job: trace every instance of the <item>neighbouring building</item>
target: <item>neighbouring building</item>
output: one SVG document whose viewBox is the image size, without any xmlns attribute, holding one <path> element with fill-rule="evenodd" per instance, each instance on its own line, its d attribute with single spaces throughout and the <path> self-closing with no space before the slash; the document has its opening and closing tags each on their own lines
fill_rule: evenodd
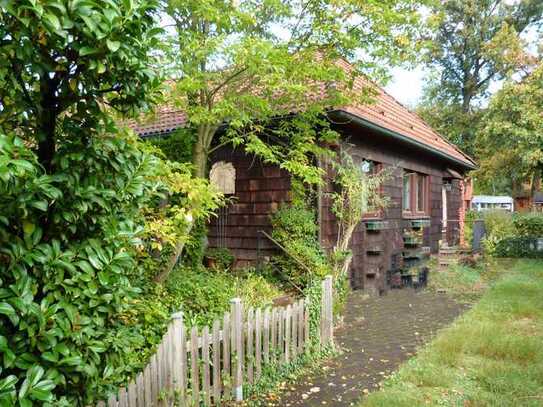
<svg viewBox="0 0 543 407">
<path fill-rule="evenodd" d="M 477 195 L 473 197 L 472 202 L 471 208 L 476 211 L 497 210 L 502 210 L 510 212 L 514 212 L 514 201 L 512 197 L 506 196 Z"/>
<path fill-rule="evenodd" d="M 516 212 L 527 212 L 532 211 L 539 212 L 543 212 L 543 190 L 541 178 L 536 176 L 535 180 L 529 181 L 522 183 L 514 184 L 513 190 L 514 208 Z"/>
<path fill-rule="evenodd" d="M 391 167 L 393 175 L 381 191 L 390 198 L 390 204 L 385 210 L 367 215 L 358 227 L 352 239 L 353 260 L 350 273 L 352 288 L 381 292 L 389 287 L 399 273 L 429 254 L 438 252 L 440 244 L 452 246 L 460 244 L 465 210 L 470 208 L 472 184 L 465 174 L 476 167 L 474 161 L 434 131 L 418 116 L 380 88 L 374 104 L 368 105 L 355 104 L 328 111 L 334 127 L 342 136 L 341 144 L 332 148 L 348 148 L 358 164 L 366 171 L 374 171 L 380 168 Z M 209 225 L 208 239 L 210 247 L 228 247 L 236 257 L 238 266 L 254 264 L 277 252 L 277 247 L 264 235 L 271 233 L 270 216 L 282 203 L 289 202 L 291 194 L 291 181 L 289 173 L 273 165 L 266 164 L 238 149 L 222 148 L 215 153 L 210 164 L 211 176 L 220 179 L 227 173 L 229 191 L 235 198 Z M 132 124 L 135 131 L 145 137 L 166 135 L 185 125 L 185 115 L 181 111 L 166 108 L 160 110 L 152 123 Z M 331 203 L 326 193 L 332 186 L 330 178 L 317 204 L 321 244 L 328 249 L 332 249 L 336 236 L 336 223 L 330 209 Z M 355 84 L 359 89 L 369 84 L 360 77 Z"/>
</svg>

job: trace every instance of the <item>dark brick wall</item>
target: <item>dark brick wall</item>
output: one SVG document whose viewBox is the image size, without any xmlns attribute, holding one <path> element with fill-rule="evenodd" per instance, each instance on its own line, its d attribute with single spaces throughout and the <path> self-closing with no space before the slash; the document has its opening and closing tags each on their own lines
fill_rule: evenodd
<svg viewBox="0 0 543 407">
<path fill-rule="evenodd" d="M 355 230 L 352 241 L 353 259 L 350 274 L 352 288 L 364 288 L 378 293 L 386 290 L 386 275 L 388 270 L 399 268 L 402 263 L 403 237 L 404 231 L 409 229 L 408 219 L 404 218 L 402 211 L 402 170 L 406 169 L 429 175 L 429 188 L 428 217 L 431 223 L 430 227 L 423 229 L 423 246 L 429 247 L 432 254 L 439 250 L 439 242 L 442 238 L 442 191 L 443 179 L 450 176 L 446 168 L 451 165 L 432 156 L 403 147 L 397 143 L 383 142 L 382 138 L 369 131 L 346 125 L 337 128 L 344 136 L 345 141 L 341 146 L 357 160 L 372 160 L 381 164 L 383 168 L 388 168 L 393 174 L 383 187 L 383 194 L 389 198 L 389 205 L 381 214 L 380 219 L 387 221 L 388 225 L 386 229 L 379 231 L 368 231 L 363 223 Z M 325 247 L 331 248 L 335 239 L 333 216 L 326 213 L 329 209 L 327 200 L 323 199 L 322 220 L 322 242 Z M 458 219 L 458 211 L 462 199 L 459 186 L 459 182 L 455 182 L 453 188 L 448 197 L 448 204 L 449 219 Z M 448 239 L 450 243 L 458 242 L 458 228 L 450 228 Z M 368 251 L 376 246 L 383 251 L 377 255 Z"/>
<path fill-rule="evenodd" d="M 212 218 L 208 228 L 209 247 L 219 247 L 221 243 L 231 250 L 236 257 L 238 267 L 254 264 L 258 255 L 265 257 L 276 252 L 275 246 L 258 231 L 262 230 L 271 234 L 270 215 L 276 211 L 282 202 L 290 202 L 290 175 L 276 166 L 264 164 L 258 159 L 235 150 L 223 149 L 213 155 L 212 162 L 223 161 L 231 162 L 236 170 L 236 192 L 226 210 L 221 212 L 217 218 Z"/>
<path fill-rule="evenodd" d="M 386 289 L 386 272 L 400 266 L 403 247 L 403 234 L 408 222 L 403 216 L 401 204 L 402 192 L 402 168 L 429 175 L 429 218 L 432 226 L 424 229 L 424 246 L 428 246 L 433 253 L 437 253 L 442 234 L 442 191 L 443 179 L 450 176 L 446 169 L 451 165 L 435 157 L 401 146 L 396 142 L 384 141 L 379 135 L 348 125 L 344 125 L 337 129 L 345 135 L 341 148 L 346 149 L 358 160 L 367 159 L 375 161 L 392 170 L 393 175 L 383 188 L 383 194 L 389 198 L 389 205 L 383 212 L 380 218 L 388 222 L 388 228 L 378 232 L 369 232 L 363 223 L 356 229 L 352 240 L 353 260 L 351 270 L 351 283 L 354 288 L 363 288 L 381 291 Z M 218 224 L 222 225 L 225 237 L 223 241 L 236 257 L 238 266 L 253 264 L 259 255 L 264 258 L 277 252 L 272 243 L 260 235 L 260 230 L 271 233 L 269 217 L 284 202 L 290 202 L 290 175 L 276 166 L 267 165 L 239 151 L 223 149 L 213 156 L 212 162 L 221 161 L 232 162 L 236 170 L 236 194 L 226 213 L 211 221 L 208 235 L 210 248 L 220 245 Z M 330 210 L 331 203 L 328 193 L 333 190 L 333 170 L 323 161 L 328 174 L 327 181 L 322 188 L 319 208 L 320 240 L 324 248 L 331 249 L 336 242 L 336 221 Z M 458 181 L 453 181 L 453 187 L 448 196 L 448 219 L 458 219 L 458 210 L 462 200 Z M 451 244 L 458 241 L 458 229 L 449 228 L 448 239 Z M 378 247 L 383 251 L 378 255 L 368 253 L 370 247 Z"/>
</svg>

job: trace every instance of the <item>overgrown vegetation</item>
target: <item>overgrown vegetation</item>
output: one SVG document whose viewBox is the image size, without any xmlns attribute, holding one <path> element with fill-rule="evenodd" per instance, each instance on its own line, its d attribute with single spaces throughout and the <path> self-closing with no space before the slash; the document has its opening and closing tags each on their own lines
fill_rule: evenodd
<svg viewBox="0 0 543 407">
<path fill-rule="evenodd" d="M 153 1 L 112 2 L 73 2 L 44 1 L 0 2 L 0 196 L 0 353 L 0 405 L 26 406 L 39 404 L 59 406 L 87 405 L 124 382 L 142 367 L 141 355 L 152 349 L 168 316 L 154 328 L 156 335 L 148 335 L 145 325 L 130 317 L 138 311 L 140 297 L 146 295 L 154 277 L 169 263 L 179 244 L 187 240 L 187 226 L 210 215 L 220 203 L 221 197 L 204 179 L 192 180 L 190 168 L 166 161 L 128 132 L 116 128 L 109 109 L 125 112 L 142 107 L 151 102 L 159 80 L 149 53 L 157 44 L 156 16 L 158 4 Z"/>
<path fill-rule="evenodd" d="M 433 342 L 405 364 L 390 378 L 386 380 L 383 389 L 370 395 L 361 405 L 366 406 L 389 406 L 408 407 L 429 405 L 528 406 L 541 406 L 543 365 L 543 277 L 541 261 L 519 260 L 508 266 L 501 275 L 501 279 L 486 293 L 475 307 L 452 325 L 440 333 Z"/>
<path fill-rule="evenodd" d="M 362 170 L 360 163 L 356 163 L 351 155 L 344 150 L 333 164 L 334 174 L 334 182 L 337 192 L 329 193 L 332 203 L 331 210 L 337 221 L 337 236 L 332 255 L 332 264 L 341 279 L 346 279 L 352 258 L 351 245 L 351 240 L 356 227 L 360 224 L 365 214 L 382 210 L 386 205 L 389 199 L 379 192 L 382 185 L 389 175 L 389 171 L 382 171 L 378 174 L 368 174 Z"/>
<path fill-rule="evenodd" d="M 485 230 L 485 236 L 482 243 L 485 255 L 499 257 L 527 257 L 538 258 L 543 256 L 543 245 L 537 241 L 543 236 L 543 215 L 536 213 L 511 213 L 506 211 L 494 210 L 495 211 L 471 212 L 468 219 L 468 224 L 471 224 L 476 219 L 480 219 L 484 220 Z M 468 233 L 472 233 L 471 227 L 468 227 Z"/>
<path fill-rule="evenodd" d="M 466 258 L 461 258 L 459 264 L 451 265 L 442 270 L 431 272 L 428 285 L 431 290 L 439 292 L 443 291 L 461 301 L 470 303 L 479 300 L 491 284 L 499 278 L 507 269 L 511 262 L 504 260 L 498 260 L 491 258 L 479 259 L 477 260 L 470 258 L 466 262 Z M 430 268 L 434 270 L 434 265 L 430 264 Z"/>
<path fill-rule="evenodd" d="M 300 289 L 305 288 L 314 278 L 322 278 L 332 271 L 327 258 L 318 241 L 318 227 L 315 211 L 303 206 L 292 206 L 284 205 L 271 218 L 271 223 L 273 228 L 272 237 L 285 248 L 286 252 L 275 256 L 271 260 L 272 265 L 279 273 L 279 278 L 283 279 L 287 284 L 291 284 Z"/>
</svg>

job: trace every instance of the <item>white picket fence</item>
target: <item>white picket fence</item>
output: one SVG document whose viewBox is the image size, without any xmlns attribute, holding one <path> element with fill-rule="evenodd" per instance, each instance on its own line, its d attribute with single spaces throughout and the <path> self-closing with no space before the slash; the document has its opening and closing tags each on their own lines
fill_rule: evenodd
<svg viewBox="0 0 543 407">
<path fill-rule="evenodd" d="M 215 320 L 211 328 L 206 326 L 199 332 L 196 326 L 189 331 L 184 327 L 182 313 L 174 314 L 170 325 L 157 350 L 144 370 L 125 388 L 120 388 L 117 395 L 111 395 L 108 400 L 99 402 L 96 407 L 155 407 L 217 405 L 229 401 L 243 401 L 243 383 L 254 384 L 260 379 L 263 369 L 270 365 L 277 367 L 288 363 L 304 352 L 310 339 L 308 300 L 302 299 L 289 306 L 243 311 L 243 304 L 239 298 L 231 300 L 231 310 L 220 320 Z M 333 331 L 332 310 L 333 302 L 332 277 L 326 277 L 322 283 L 320 339 L 322 347 L 333 343 Z"/>
</svg>

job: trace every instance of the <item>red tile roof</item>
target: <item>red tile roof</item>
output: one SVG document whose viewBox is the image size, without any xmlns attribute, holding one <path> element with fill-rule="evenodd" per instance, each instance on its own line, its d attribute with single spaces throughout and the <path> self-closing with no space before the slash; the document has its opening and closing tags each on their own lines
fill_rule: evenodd
<svg viewBox="0 0 543 407">
<path fill-rule="evenodd" d="M 146 136 L 164 134 L 170 133 L 172 131 L 184 127 L 187 122 L 187 115 L 180 109 L 170 105 L 165 105 L 160 107 L 151 115 L 144 115 L 138 119 L 133 119 L 125 121 L 124 124 L 133 130 L 137 134 L 141 136 Z"/>
<path fill-rule="evenodd" d="M 335 109 L 349 113 L 354 116 L 367 121 L 385 130 L 391 131 L 417 143 L 422 144 L 440 152 L 469 167 L 475 167 L 474 161 L 454 145 L 446 140 L 430 127 L 415 113 L 411 111 L 378 86 L 359 75 L 354 81 L 354 91 L 372 87 L 376 93 L 373 103 L 364 104 L 355 103 Z M 165 134 L 186 125 L 187 117 L 183 110 L 170 106 L 163 106 L 157 110 L 153 116 L 147 117 L 142 120 L 130 120 L 125 123 L 138 134 L 142 136 Z M 345 61 L 341 61 L 339 65 L 348 71 L 353 68 Z"/>
<path fill-rule="evenodd" d="M 363 104 L 355 103 L 340 108 L 339 110 L 343 110 L 355 116 L 368 121 L 384 129 L 392 131 L 408 138 L 412 140 L 433 148 L 451 157 L 464 163 L 469 166 L 474 166 L 474 161 L 457 147 L 445 139 L 429 126 L 422 118 L 399 102 L 380 87 L 370 82 L 362 76 L 358 76 L 354 82 L 354 90 L 361 92 L 365 88 L 371 87 L 377 93 L 373 97 L 374 103 Z M 340 65 L 347 71 L 352 69 L 351 65 L 345 61 L 340 61 Z"/>
</svg>

